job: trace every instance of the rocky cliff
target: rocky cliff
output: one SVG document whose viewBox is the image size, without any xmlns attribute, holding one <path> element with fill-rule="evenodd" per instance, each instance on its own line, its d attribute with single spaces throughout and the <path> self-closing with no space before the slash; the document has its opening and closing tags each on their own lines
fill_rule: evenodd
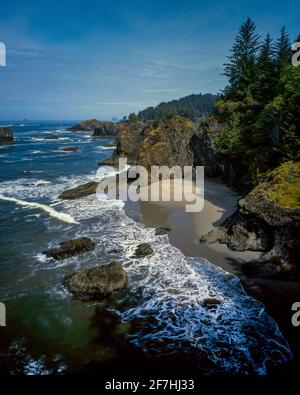
<svg viewBox="0 0 300 395">
<path fill-rule="evenodd" d="M 261 277 L 279 277 L 285 279 L 291 279 L 300 278 L 300 267 L 299 263 L 300 249 L 299 233 L 300 229 L 300 162 L 286 162 L 266 175 L 262 181 L 244 197 L 239 202 L 237 211 L 219 227 L 202 237 L 201 241 L 209 243 L 219 242 L 227 244 L 230 249 L 241 251 L 249 250 L 264 251 L 265 253 L 261 260 L 250 262 L 244 266 L 244 273 L 250 275 Z"/>
<path fill-rule="evenodd" d="M 116 164 L 119 157 L 127 157 L 129 164 L 139 164 L 148 168 L 152 165 L 156 165 L 160 166 L 164 165 L 169 166 L 177 165 L 182 166 L 194 164 L 193 156 L 194 157 L 192 149 L 190 145 L 192 137 L 196 132 L 196 127 L 193 122 L 183 117 L 176 116 L 160 121 L 149 121 L 146 123 L 139 121 L 124 123 L 117 139 L 117 148 L 112 157 L 101 162 L 103 164 Z"/>
<path fill-rule="evenodd" d="M 68 129 L 70 131 L 74 131 L 93 132 L 92 137 L 96 138 L 109 137 L 113 136 L 113 137 L 117 136 L 120 131 L 120 125 L 112 122 L 107 122 L 99 121 L 95 119 L 93 119 L 89 120 L 83 121 L 79 123 Z"/>
<path fill-rule="evenodd" d="M 8 127 L 0 127 L 0 145 L 10 144 L 14 143 L 14 139 L 12 129 Z"/>
</svg>

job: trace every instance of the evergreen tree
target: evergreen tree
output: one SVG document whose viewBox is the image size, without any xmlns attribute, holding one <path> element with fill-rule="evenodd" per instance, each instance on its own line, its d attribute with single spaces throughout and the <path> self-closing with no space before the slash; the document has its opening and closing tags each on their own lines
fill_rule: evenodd
<svg viewBox="0 0 300 395">
<path fill-rule="evenodd" d="M 255 33 L 256 28 L 255 23 L 249 18 L 247 18 L 246 22 L 240 27 L 239 32 L 235 39 L 231 54 L 228 58 L 229 62 L 225 64 L 225 71 L 224 73 L 227 77 L 229 81 L 229 86 L 227 90 L 230 96 L 234 99 L 240 100 L 244 98 L 248 91 L 249 86 L 254 82 L 255 76 L 255 64 L 257 52 L 259 48 L 259 35 Z"/>
<path fill-rule="evenodd" d="M 277 78 L 274 57 L 275 53 L 274 50 L 273 41 L 269 33 L 268 33 L 264 41 L 261 46 L 259 55 L 257 60 L 256 69 L 256 77 L 254 85 L 254 92 L 255 98 L 258 102 L 261 107 L 264 107 L 268 102 L 274 98 Z"/>
<path fill-rule="evenodd" d="M 280 72 L 283 66 L 291 62 L 292 53 L 290 40 L 288 35 L 284 26 L 283 26 L 281 30 L 281 32 L 280 36 L 276 42 L 275 46 L 276 50 L 276 59 L 279 72 Z"/>
</svg>

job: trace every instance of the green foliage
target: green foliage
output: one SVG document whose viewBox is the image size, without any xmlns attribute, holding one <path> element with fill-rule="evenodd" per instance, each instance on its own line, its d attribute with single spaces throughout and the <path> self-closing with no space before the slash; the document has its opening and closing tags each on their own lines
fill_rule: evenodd
<svg viewBox="0 0 300 395">
<path fill-rule="evenodd" d="M 209 114 L 212 110 L 213 104 L 216 100 L 217 96 L 210 94 L 193 94 L 182 98 L 178 100 L 174 100 L 166 103 L 164 101 L 155 107 L 149 107 L 142 111 L 138 112 L 138 118 L 142 120 L 152 120 L 156 119 L 163 120 L 168 117 L 175 115 L 179 115 L 194 120 L 204 115 Z"/>
<path fill-rule="evenodd" d="M 240 28 L 232 49 L 231 50 L 231 54 L 228 58 L 229 61 L 225 65 L 224 73 L 228 78 L 230 86 L 229 85 L 228 95 L 235 100 L 239 100 L 243 98 L 248 86 L 254 82 L 255 74 L 255 63 L 257 52 L 259 48 L 259 37 L 255 32 L 255 24 L 249 17 L 244 24 Z"/>
<path fill-rule="evenodd" d="M 260 46 L 258 36 L 255 32 L 255 24 L 249 19 L 242 25 L 235 40 L 229 61 L 225 66 L 225 74 L 228 78 L 230 84 L 225 90 L 223 96 L 214 104 L 214 114 L 225 126 L 222 132 L 215 141 L 218 152 L 223 159 L 234 162 L 237 172 L 243 175 L 243 180 L 254 185 L 262 174 L 275 167 L 287 160 L 300 160 L 300 67 L 295 67 L 290 64 L 292 54 L 289 38 L 284 28 L 274 46 L 269 33 Z"/>
<path fill-rule="evenodd" d="M 280 68 L 284 67 L 287 64 L 291 62 L 291 59 L 292 53 L 290 40 L 288 35 L 286 32 L 285 27 L 282 27 L 280 36 L 276 43 L 276 59 L 278 67 Z"/>
<path fill-rule="evenodd" d="M 217 148 L 221 154 L 227 157 L 234 158 L 237 156 L 242 149 L 241 142 L 241 133 L 239 125 L 240 125 L 240 121 L 237 113 L 232 113 L 231 118 L 228 122 L 226 126 L 221 133 L 221 134 L 216 137 L 215 142 Z"/>
<path fill-rule="evenodd" d="M 300 207 L 300 162 L 289 161 L 285 163 L 273 170 L 266 173 L 266 175 L 263 180 L 256 188 L 255 192 L 266 192 L 267 196 L 269 199 L 278 203 L 283 206 L 290 207 Z"/>
<path fill-rule="evenodd" d="M 134 113 L 130 113 L 128 117 L 128 121 L 131 123 L 136 122 L 138 119 L 137 115 Z"/>
</svg>

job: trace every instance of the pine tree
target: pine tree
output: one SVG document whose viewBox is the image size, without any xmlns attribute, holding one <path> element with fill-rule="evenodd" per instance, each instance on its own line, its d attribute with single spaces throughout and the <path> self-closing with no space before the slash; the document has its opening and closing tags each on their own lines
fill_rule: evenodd
<svg viewBox="0 0 300 395">
<path fill-rule="evenodd" d="M 275 94 L 276 81 L 277 81 L 275 66 L 274 55 L 275 55 L 274 50 L 273 41 L 269 33 L 268 33 L 264 41 L 261 46 L 259 55 L 257 60 L 256 69 L 256 75 L 254 91 L 255 98 L 258 102 L 260 106 L 264 107 L 268 102 L 274 98 Z"/>
<path fill-rule="evenodd" d="M 280 70 L 281 72 L 282 67 L 287 64 L 291 62 L 292 53 L 290 40 L 288 35 L 284 26 L 283 26 L 281 30 L 281 32 L 280 36 L 276 42 L 275 46 L 276 50 L 276 59 L 279 72 Z"/>
<path fill-rule="evenodd" d="M 255 73 L 255 64 L 257 52 L 259 48 L 259 35 L 255 33 L 256 27 L 254 22 L 249 18 L 247 18 L 246 22 L 240 27 L 239 32 L 235 39 L 231 54 L 228 58 L 229 62 L 225 64 L 225 70 L 224 74 L 227 76 L 230 85 L 227 89 L 227 91 L 232 98 L 239 100 L 244 98 L 250 84 L 254 81 Z"/>
</svg>

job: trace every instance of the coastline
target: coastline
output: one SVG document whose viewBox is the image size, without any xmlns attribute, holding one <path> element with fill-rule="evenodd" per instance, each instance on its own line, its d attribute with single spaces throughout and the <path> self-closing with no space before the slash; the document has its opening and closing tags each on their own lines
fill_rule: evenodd
<svg viewBox="0 0 300 395">
<path fill-rule="evenodd" d="M 230 250 L 226 245 L 218 243 L 211 245 L 201 244 L 199 241 L 201 236 L 207 233 L 217 226 L 234 213 L 239 196 L 222 182 L 216 179 L 205 179 L 205 198 L 204 207 L 202 212 L 186 213 L 184 204 L 180 204 L 172 202 L 126 202 L 124 209 L 128 216 L 142 223 L 147 226 L 156 228 L 159 227 L 171 229 L 168 233 L 170 244 L 180 249 L 187 257 L 200 257 L 205 258 L 216 265 L 229 272 L 236 275 L 242 275 L 241 266 L 246 262 L 258 258 L 262 255 L 260 252 L 250 251 L 242 252 Z"/>
<path fill-rule="evenodd" d="M 170 244 L 176 247 L 187 257 L 198 257 L 205 258 L 214 265 L 238 277 L 248 295 L 253 297 L 263 304 L 267 312 L 274 318 L 283 334 L 290 344 L 294 356 L 293 360 L 278 367 L 273 367 L 271 374 L 277 374 L 292 375 L 298 372 L 298 368 L 300 361 L 300 350 L 297 329 L 290 324 L 291 316 L 291 306 L 297 299 L 300 293 L 300 284 L 296 282 L 279 280 L 246 277 L 241 270 L 242 265 L 250 260 L 259 258 L 263 253 L 255 251 L 240 252 L 231 250 L 224 244 L 216 243 L 208 245 L 199 243 L 200 237 L 219 225 L 227 218 L 234 213 L 239 196 L 222 181 L 212 178 L 205 180 L 205 201 L 203 210 L 198 213 L 186 213 L 183 205 L 162 202 L 153 204 L 149 202 L 126 202 L 124 209 L 127 216 L 149 227 L 156 228 L 169 228 L 168 236 Z"/>
<path fill-rule="evenodd" d="M 29 323 L 35 332 L 44 331 L 44 338 L 53 338 L 53 332 L 60 340 L 59 345 L 43 352 L 51 357 L 50 372 L 62 369 L 71 371 L 81 365 L 81 359 L 98 361 L 95 355 L 94 331 L 103 328 L 103 317 L 113 320 L 106 331 L 113 333 L 120 330 L 134 336 L 139 347 L 132 352 L 132 364 L 136 354 L 150 363 L 153 344 L 162 344 L 162 351 L 165 347 L 161 340 L 162 336 L 157 328 L 164 327 L 163 338 L 169 339 L 168 321 L 173 316 L 172 336 L 175 340 L 172 347 L 176 350 L 176 356 L 168 362 L 175 370 L 182 369 L 179 354 L 187 352 L 179 346 L 183 328 L 185 328 L 187 346 L 194 350 L 200 328 L 204 328 L 206 336 L 202 343 L 209 356 L 220 351 L 220 344 L 215 342 L 213 333 L 224 330 L 222 322 L 214 320 L 215 310 L 203 305 L 205 300 L 218 300 L 217 310 L 229 322 L 229 337 L 233 332 L 236 340 L 233 355 L 239 371 L 251 371 L 251 357 L 245 366 L 238 357 L 245 333 L 242 329 L 249 323 L 256 326 L 247 346 L 257 343 L 259 337 L 283 340 L 274 321 L 266 314 L 260 317 L 261 305 L 244 294 L 240 295 L 233 286 L 227 283 L 223 272 L 217 270 L 218 259 L 225 260 L 221 253 L 208 248 L 210 265 L 202 259 L 193 260 L 190 256 L 205 256 L 203 249 L 205 245 L 199 243 L 199 236 L 220 223 L 234 211 L 238 196 L 221 182 L 207 179 L 206 192 L 207 202 L 202 213 L 185 215 L 184 206 L 173 202 L 169 208 L 159 202 L 152 207 L 140 207 L 138 202 L 132 208 L 132 213 L 138 223 L 132 220 L 128 205 L 123 210 L 123 203 L 103 200 L 100 205 L 94 194 L 70 201 L 57 200 L 58 196 L 67 189 L 91 181 L 91 171 L 94 167 L 95 159 L 99 154 L 98 144 L 93 141 L 88 144 L 80 143 L 75 134 L 71 143 L 81 144 L 80 157 L 86 164 L 84 176 L 80 165 L 80 174 L 74 175 L 74 156 L 63 156 L 57 148 L 58 140 L 45 140 L 34 142 L 40 152 L 38 157 L 33 156 L 30 147 L 22 155 L 22 159 L 32 159 L 33 163 L 43 164 L 39 158 L 44 156 L 45 151 L 51 152 L 62 173 L 59 178 L 55 167 L 52 178 L 48 170 L 48 161 L 45 157 L 44 179 L 17 181 L 8 180 L 4 187 L 6 193 L 13 198 L 16 192 L 23 202 L 32 202 L 31 209 L 37 209 L 36 203 L 48 203 L 75 219 L 78 224 L 71 224 L 37 213 L 33 220 L 31 211 L 24 209 L 19 212 L 25 216 L 26 236 L 37 232 L 37 224 L 48 229 L 45 237 L 29 241 L 27 257 L 36 256 L 33 276 L 31 260 L 22 259 L 22 266 L 8 265 L 22 276 L 23 286 L 21 295 L 9 289 L 5 297 L 8 309 L 14 316 L 8 319 L 19 324 L 13 326 L 6 343 L 20 334 L 14 328 L 20 325 L 27 329 L 29 304 L 24 306 L 24 292 L 30 298 L 33 292 L 40 292 L 38 299 L 39 304 L 35 305 L 35 321 Z M 65 290 L 62 281 L 64 276 L 74 271 L 81 271 L 90 266 L 102 265 L 116 259 L 121 261 L 130 279 L 130 288 L 101 303 L 101 315 L 93 304 L 87 306 L 79 302 Z M 96 242 L 95 252 L 65 261 L 61 264 L 40 258 L 42 250 L 55 247 L 58 241 L 72 239 L 76 236 L 85 236 Z M 123 346 L 114 336 L 109 339 L 100 337 L 97 341 L 98 348 L 104 352 L 104 360 L 99 362 L 102 367 L 120 362 L 115 353 L 125 355 L 127 360 L 131 345 Z M 164 225 L 170 217 L 171 237 L 183 244 L 176 249 L 169 241 L 170 237 L 156 235 L 154 227 Z M 142 260 L 133 258 L 132 254 L 140 243 L 149 243 L 155 252 Z M 28 350 L 41 354 L 40 344 L 33 341 L 31 329 L 25 330 L 21 333 L 28 343 Z M 78 334 L 83 335 L 87 342 L 76 346 L 73 355 L 68 355 L 69 345 L 75 344 Z M 43 322 L 50 320 L 66 323 L 65 337 L 61 332 L 60 325 L 44 327 Z M 109 310 L 113 305 L 125 321 L 117 322 Z M 257 352 L 263 358 L 261 351 L 273 356 L 268 341 Z M 36 370 L 24 354 L 24 372 Z M 189 354 L 185 363 L 197 370 L 194 355 Z M 144 355 L 141 351 L 149 338 L 149 328 L 151 324 L 151 340 Z M 131 322 L 135 322 L 139 319 L 140 331 L 126 325 Z M 63 355 L 61 364 L 51 360 L 58 352 Z M 40 371 L 49 367 L 42 360 L 39 366 Z M 174 300 L 176 310 L 170 310 L 169 300 Z M 221 370 L 226 368 L 221 358 L 218 362 Z M 202 360 L 199 369 L 205 369 L 206 362 Z M 238 317 L 238 322 L 232 324 L 233 316 Z M 254 368 L 258 373 L 259 366 L 255 361 Z M 41 289 L 35 288 L 37 284 L 42 284 Z M 146 296 L 141 297 L 140 288 Z M 163 351 L 161 361 L 166 359 Z M 16 215 L 12 206 L 11 215 Z M 128 309 L 128 303 L 135 308 Z M 184 309 L 180 308 L 183 300 Z M 11 262 L 17 261 L 13 256 Z M 45 294 L 43 284 L 47 287 Z M 160 326 L 155 325 L 158 319 Z"/>
</svg>

